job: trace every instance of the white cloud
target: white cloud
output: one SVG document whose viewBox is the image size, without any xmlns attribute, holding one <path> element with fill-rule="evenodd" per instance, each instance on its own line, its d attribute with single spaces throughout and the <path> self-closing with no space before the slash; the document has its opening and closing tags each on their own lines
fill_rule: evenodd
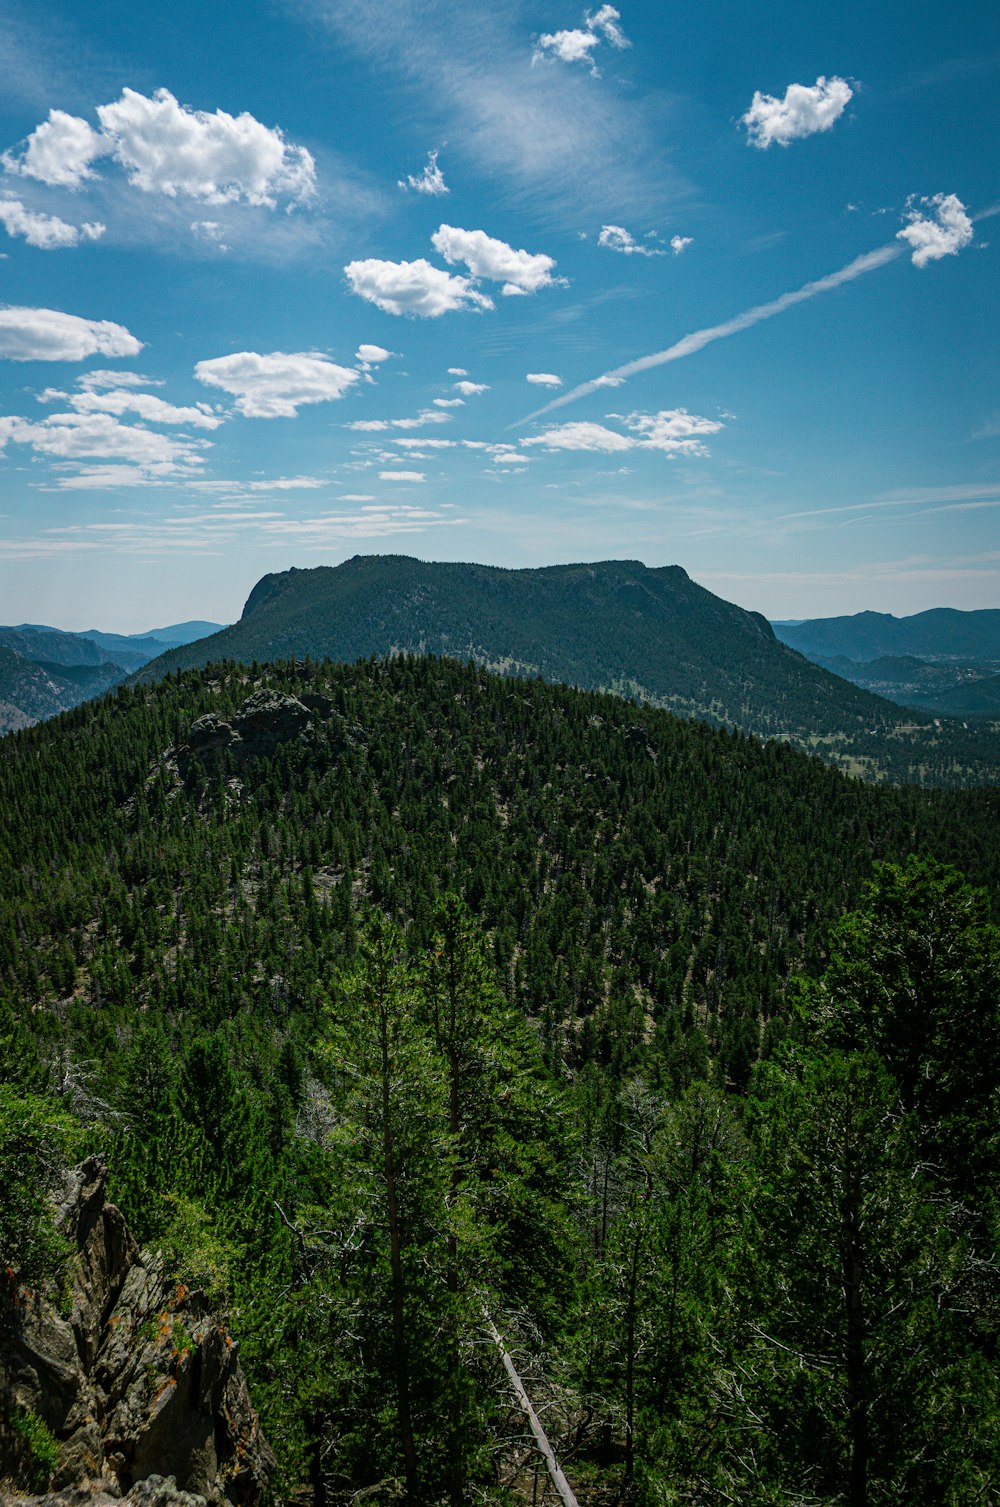
<svg viewBox="0 0 1000 1507">
<path fill-rule="evenodd" d="M 396 262 L 374 259 L 354 261 L 345 266 L 344 271 L 353 292 L 391 314 L 434 318 L 453 310 L 473 308 L 478 310 L 494 308 L 492 301 L 476 290 L 469 279 L 447 273 L 421 258 L 412 262 Z"/>
<path fill-rule="evenodd" d="M 287 354 L 280 352 L 263 355 L 253 352 L 242 352 L 198 362 L 194 370 L 198 380 L 236 396 L 236 409 L 246 416 L 260 418 L 295 417 L 301 405 L 339 399 L 358 378 L 357 371 L 337 365 L 318 354 L 302 353 Z"/>
<path fill-rule="evenodd" d="M 408 188 L 420 194 L 431 196 L 446 196 L 450 191 L 444 180 L 442 172 L 438 165 L 438 150 L 436 149 L 428 153 L 428 162 L 419 175 L 407 175 L 406 180 L 399 180 L 398 186 L 404 190 Z"/>
<path fill-rule="evenodd" d="M 630 232 L 624 227 L 609 224 L 602 226 L 598 239 L 598 246 L 628 255 L 661 256 L 666 253 L 660 248 L 650 247 L 634 240 Z"/>
<path fill-rule="evenodd" d="M 467 370 L 463 368 L 452 367 L 447 369 L 447 374 L 457 377 L 464 377 L 468 376 Z"/>
<path fill-rule="evenodd" d="M 814 86 L 789 85 L 782 99 L 755 91 L 750 109 L 740 120 L 748 129 L 748 144 L 764 149 L 775 143 L 786 147 L 791 141 L 829 130 L 840 117 L 854 94 L 850 85 L 843 78 L 819 76 Z"/>
<path fill-rule="evenodd" d="M 906 241 L 912 249 L 912 261 L 918 268 L 947 255 L 956 254 L 973 240 L 972 223 L 961 201 L 954 194 L 938 195 L 919 201 L 932 209 L 932 217 L 912 206 L 914 201 L 910 201 L 907 212 L 910 223 L 897 233 L 897 238 Z"/>
<path fill-rule="evenodd" d="M 687 247 L 693 243 L 693 238 L 689 237 L 685 237 L 678 234 L 672 237 L 669 244 L 675 256 L 681 254 Z"/>
<path fill-rule="evenodd" d="M 119 417 L 130 411 L 146 422 L 170 425 L 188 425 L 211 430 L 216 429 L 224 422 L 223 418 L 213 412 L 207 404 L 192 406 L 175 406 L 154 395 L 125 388 L 96 391 L 86 390 L 73 395 L 69 400 L 73 408 L 80 413 L 108 413 Z"/>
<path fill-rule="evenodd" d="M 557 375 L 550 373 L 530 373 L 526 375 L 526 381 L 531 384 L 552 388 L 556 388 L 562 386 L 562 379 Z"/>
<path fill-rule="evenodd" d="M 443 409 L 449 409 L 464 406 L 464 398 L 458 398 L 452 399 L 436 398 L 433 401 L 434 406 Z"/>
<path fill-rule="evenodd" d="M 631 45 L 619 25 L 620 12 L 609 4 L 604 4 L 596 13 L 585 15 L 585 27 L 540 35 L 537 46 L 532 58 L 533 63 L 548 56 L 566 63 L 586 62 L 594 76 L 598 76 L 599 72 L 592 54 L 603 40 L 620 50 Z"/>
<path fill-rule="evenodd" d="M 108 321 L 96 321 L 46 308 L 0 307 L 0 357 L 19 361 L 38 360 L 81 361 L 98 354 L 108 357 L 137 356 L 143 345 L 124 326 Z"/>
<path fill-rule="evenodd" d="M 85 223 L 79 227 L 68 223 L 60 218 L 28 209 L 20 200 L 10 197 L 2 197 L 0 201 L 0 220 L 10 237 L 22 236 L 29 245 L 40 249 L 49 250 L 76 246 L 83 240 L 95 240 L 105 233 L 105 225 L 96 222 Z"/>
<path fill-rule="evenodd" d="M 532 254 L 522 250 L 516 250 L 504 242 L 489 236 L 481 230 L 470 231 L 442 224 L 432 237 L 432 244 L 449 264 L 464 263 L 474 278 L 485 278 L 503 283 L 502 294 L 509 295 L 533 293 L 540 288 L 553 285 L 552 270 L 556 264 L 554 259 L 544 254 Z"/>
<path fill-rule="evenodd" d="M 554 427 L 535 437 L 524 439 L 521 443 L 526 446 L 540 445 L 550 450 L 587 451 L 606 453 L 622 452 L 634 448 L 635 442 L 632 438 L 591 421 L 576 421 Z"/>
<path fill-rule="evenodd" d="M 410 483 L 420 483 L 426 480 L 425 474 L 419 471 L 401 470 L 394 471 L 381 471 L 377 474 L 381 480 Z"/>
<path fill-rule="evenodd" d="M 701 437 L 719 432 L 723 428 L 722 422 L 690 414 L 686 409 L 662 410 L 654 414 L 633 413 L 623 419 L 626 427 L 641 436 L 636 447 L 658 450 L 668 454 L 684 454 L 703 455 L 707 453 Z"/>
<path fill-rule="evenodd" d="M 627 378 L 658 366 L 686 358 L 716 341 L 744 331 L 789 309 L 842 286 L 887 264 L 901 255 L 901 247 L 889 244 L 854 259 L 836 272 L 812 281 L 763 305 L 755 306 L 717 325 L 700 329 L 685 336 L 666 349 L 638 358 L 596 378 L 590 380 L 555 398 L 527 418 L 534 419 L 545 413 L 564 406 L 602 387 L 621 385 Z"/>
<path fill-rule="evenodd" d="M 551 451 L 563 450 L 605 453 L 618 453 L 639 449 L 655 450 L 673 457 L 677 455 L 703 456 L 707 453 L 702 436 L 716 433 L 724 427 L 721 422 L 690 414 L 683 408 L 649 414 L 607 415 L 622 422 L 631 433 L 625 434 L 594 422 L 578 421 L 556 426 L 535 437 L 520 441 L 525 446 L 539 445 Z"/>
<path fill-rule="evenodd" d="M 391 358 L 394 353 L 380 346 L 372 344 L 360 344 L 355 354 L 355 360 L 367 370 L 370 366 L 379 364 Z"/>
<path fill-rule="evenodd" d="M 84 120 L 59 110 L 51 109 L 47 120 L 28 136 L 23 152 L 18 156 L 11 152 L 5 152 L 0 159 L 7 171 L 31 177 L 51 186 L 76 188 L 84 181 L 95 176 L 91 169 L 92 162 L 110 152 L 110 144 Z"/>
<path fill-rule="evenodd" d="M 95 108 L 102 129 L 97 133 L 82 119 L 52 110 L 47 122 L 30 135 L 21 154 L 5 153 L 5 167 L 51 185 L 75 187 L 94 175 L 90 165 L 101 156 L 112 157 L 124 169 L 131 184 L 143 192 L 187 197 L 213 204 L 243 201 L 256 206 L 274 207 L 279 197 L 296 203 L 313 197 L 316 184 L 315 163 L 307 149 L 287 143 L 280 129 L 267 127 L 246 112 L 235 117 L 219 109 L 212 113 L 185 107 L 164 88 L 149 97 L 125 87 L 119 100 Z M 203 229 L 214 222 L 195 222 Z"/>
<path fill-rule="evenodd" d="M 140 468 L 145 476 L 159 478 L 178 475 L 203 463 L 200 452 L 206 443 L 154 432 L 139 425 L 124 425 L 109 413 L 73 413 L 53 414 L 38 423 L 15 417 L 0 417 L 0 445 L 9 442 L 29 445 L 36 453 L 63 462 L 98 460 L 124 462 Z"/>
<path fill-rule="evenodd" d="M 489 390 L 488 384 L 480 384 L 467 380 L 463 380 L 454 384 L 455 389 L 463 394 L 464 397 L 474 396 Z"/>
<path fill-rule="evenodd" d="M 459 442 L 448 439 L 421 437 L 394 437 L 391 442 L 397 446 L 409 448 L 418 447 L 426 450 L 437 449 L 455 448 Z"/>
<path fill-rule="evenodd" d="M 338 499 L 340 502 L 361 503 L 371 503 L 376 501 L 375 494 L 344 494 Z"/>
<path fill-rule="evenodd" d="M 359 420 L 353 421 L 345 426 L 352 431 L 367 432 L 379 432 L 394 428 L 408 430 L 424 427 L 429 424 L 439 424 L 449 422 L 451 415 L 424 408 L 416 416 L 390 420 L 385 419 Z"/>
<path fill-rule="evenodd" d="M 77 386 L 84 389 L 139 387 L 162 386 L 163 382 L 133 372 L 98 369 L 93 369 L 77 378 Z"/>
</svg>

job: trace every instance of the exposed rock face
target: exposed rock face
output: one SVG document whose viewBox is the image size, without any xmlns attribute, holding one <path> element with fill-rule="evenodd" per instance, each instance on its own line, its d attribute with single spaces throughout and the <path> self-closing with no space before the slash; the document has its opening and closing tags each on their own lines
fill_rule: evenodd
<svg viewBox="0 0 1000 1507">
<path fill-rule="evenodd" d="M 305 736 L 312 726 L 313 712 L 322 715 L 320 706 L 311 709 L 296 698 L 267 688 L 255 692 L 244 701 L 229 724 L 216 713 L 209 713 L 197 719 L 189 728 L 187 744 L 177 751 L 178 767 L 184 775 L 195 758 L 206 768 L 213 767 L 221 756 L 228 753 L 237 769 L 245 760 L 272 756 L 282 744 Z M 312 701 L 323 703 L 327 698 L 309 697 Z"/>
<path fill-rule="evenodd" d="M 58 1215 L 61 1228 L 76 1247 L 68 1318 L 40 1296 L 18 1293 L 14 1307 L 0 1318 L 0 1416 L 19 1405 L 43 1419 L 59 1443 L 58 1463 L 51 1483 L 58 1495 L 49 1499 L 13 1498 L 16 1502 L 97 1503 L 128 1490 L 131 1507 L 221 1507 L 227 1503 L 253 1507 L 275 1463 L 251 1405 L 235 1344 L 201 1295 L 167 1281 L 159 1257 L 137 1249 L 118 1210 L 104 1199 L 108 1169 L 92 1157 L 71 1173 Z"/>
</svg>

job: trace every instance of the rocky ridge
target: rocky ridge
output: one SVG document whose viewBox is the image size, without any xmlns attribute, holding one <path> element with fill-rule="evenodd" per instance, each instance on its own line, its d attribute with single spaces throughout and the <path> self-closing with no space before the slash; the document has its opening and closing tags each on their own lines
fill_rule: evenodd
<svg viewBox="0 0 1000 1507">
<path fill-rule="evenodd" d="M 13 1292 L 0 1311 L 0 1476 L 16 1467 L 16 1436 L 9 1423 L 15 1410 L 36 1415 L 58 1444 L 55 1468 L 48 1484 L 54 1495 L 31 1497 L 0 1489 L 0 1501 L 12 1506 L 95 1507 L 124 1498 L 130 1507 L 254 1507 L 275 1464 L 250 1401 L 235 1342 L 202 1295 L 169 1280 L 159 1255 L 137 1247 L 119 1210 L 105 1200 L 107 1167 L 93 1156 L 70 1173 L 56 1222 L 74 1249 L 66 1298 L 59 1306 L 38 1293 Z"/>
</svg>

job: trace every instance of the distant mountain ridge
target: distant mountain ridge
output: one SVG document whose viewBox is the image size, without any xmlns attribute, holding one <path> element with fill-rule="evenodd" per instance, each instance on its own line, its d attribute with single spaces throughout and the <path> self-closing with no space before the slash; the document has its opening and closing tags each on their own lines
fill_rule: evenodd
<svg viewBox="0 0 1000 1507">
<path fill-rule="evenodd" d="M 162 656 L 136 672 L 135 681 L 157 679 L 172 671 L 227 659 L 245 663 L 309 658 L 345 661 L 410 652 L 452 656 L 502 671 L 632 696 L 679 713 L 762 736 L 783 738 L 858 774 L 937 783 L 991 782 L 1000 775 L 997 740 L 990 732 L 937 723 L 928 713 L 908 713 L 816 666 L 779 641 L 765 618 L 724 601 L 692 581 L 680 566 L 649 568 L 637 561 L 608 561 L 517 570 L 463 563 L 429 563 L 405 556 L 355 556 L 341 565 L 265 575 L 251 591 L 238 624 Z"/>
<path fill-rule="evenodd" d="M 802 621 L 797 623 L 773 622 L 772 627 L 780 640 L 810 657 L 843 656 L 848 659 L 869 662 L 883 657 L 912 655 L 927 660 L 1000 660 L 1000 609 L 963 610 L 937 607 L 901 619 L 889 614 L 867 611 L 852 615 Z"/>
<path fill-rule="evenodd" d="M 154 657 L 198 637 L 201 631 L 216 631 L 220 624 L 188 622 L 134 636 L 93 631 L 71 632 L 37 624 L 0 627 L 0 734 L 29 726 L 106 692 Z"/>
</svg>

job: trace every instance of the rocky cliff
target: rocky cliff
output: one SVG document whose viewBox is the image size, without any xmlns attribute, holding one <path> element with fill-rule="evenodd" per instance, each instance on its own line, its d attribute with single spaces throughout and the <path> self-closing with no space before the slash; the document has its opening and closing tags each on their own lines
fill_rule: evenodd
<svg viewBox="0 0 1000 1507">
<path fill-rule="evenodd" d="M 254 1507 L 275 1463 L 251 1405 L 235 1342 L 201 1295 L 169 1281 L 159 1256 L 137 1248 L 119 1211 L 105 1200 L 107 1168 L 93 1156 L 70 1173 L 56 1221 L 74 1250 L 67 1286 L 59 1305 L 22 1289 L 6 1293 L 0 1311 L 0 1477 L 8 1476 L 7 1496 L 0 1478 L 0 1502 L 26 1507 L 28 1503 L 98 1504 L 125 1496 L 131 1507 Z M 40 1419 L 56 1442 L 54 1466 L 48 1485 L 54 1496 L 32 1497 L 15 1494 L 14 1483 L 25 1478 L 23 1419 Z"/>
</svg>

